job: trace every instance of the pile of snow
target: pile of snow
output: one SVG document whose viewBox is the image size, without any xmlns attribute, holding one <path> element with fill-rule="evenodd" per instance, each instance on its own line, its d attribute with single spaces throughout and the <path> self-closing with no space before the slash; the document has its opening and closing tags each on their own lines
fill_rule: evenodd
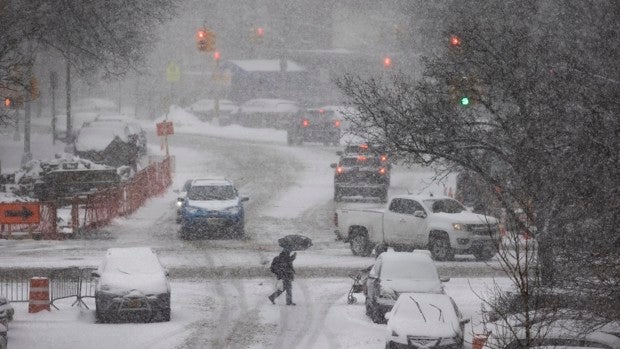
<svg viewBox="0 0 620 349">
<path fill-rule="evenodd" d="M 41 160 L 35 159 L 28 162 L 19 170 L 15 174 L 15 184 L 33 181 L 40 178 L 43 175 L 51 171 L 61 169 L 106 169 L 110 168 L 109 166 L 97 164 L 91 161 L 83 159 L 68 153 L 56 153 L 54 159 L 48 160 Z"/>
<path fill-rule="evenodd" d="M 13 193 L 7 192 L 0 192 L 0 203 L 24 202 L 35 201 L 37 200 L 30 198 L 17 195 Z"/>
</svg>

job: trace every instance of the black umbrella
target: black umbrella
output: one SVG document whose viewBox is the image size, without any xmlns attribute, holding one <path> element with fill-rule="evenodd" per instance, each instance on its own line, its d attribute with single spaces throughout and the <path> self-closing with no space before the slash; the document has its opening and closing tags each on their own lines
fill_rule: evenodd
<svg viewBox="0 0 620 349">
<path fill-rule="evenodd" d="M 292 251 L 296 251 L 305 250 L 312 246 L 312 240 L 306 236 L 291 234 L 293 235 L 288 235 L 282 238 L 278 239 L 278 244 L 284 249 Z"/>
</svg>

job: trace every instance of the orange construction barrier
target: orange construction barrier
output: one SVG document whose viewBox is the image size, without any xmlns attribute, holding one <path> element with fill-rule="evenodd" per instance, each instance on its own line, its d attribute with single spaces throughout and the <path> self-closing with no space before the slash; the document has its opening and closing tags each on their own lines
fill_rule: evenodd
<svg viewBox="0 0 620 349">
<path fill-rule="evenodd" d="M 474 334 L 472 344 L 472 349 L 482 349 L 487 340 L 488 336 L 483 334 Z"/>
<path fill-rule="evenodd" d="M 50 311 L 49 284 L 49 279 L 45 277 L 34 277 L 30 279 L 29 302 L 29 307 L 28 309 L 29 313 L 35 313 L 44 310 Z"/>
</svg>

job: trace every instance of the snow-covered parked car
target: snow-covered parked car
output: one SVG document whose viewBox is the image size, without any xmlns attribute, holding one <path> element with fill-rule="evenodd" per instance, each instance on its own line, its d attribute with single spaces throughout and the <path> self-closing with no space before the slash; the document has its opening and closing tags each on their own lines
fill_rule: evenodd
<svg viewBox="0 0 620 349">
<path fill-rule="evenodd" d="M 377 258 L 374 265 L 368 275 L 366 282 L 366 314 L 376 323 L 384 322 L 384 315 L 391 310 L 400 294 L 410 292 L 421 293 L 444 294 L 443 282 L 448 282 L 449 278 L 440 278 L 436 267 L 427 250 L 417 250 L 413 252 L 399 252 L 389 251 L 381 253 Z"/>
<path fill-rule="evenodd" d="M 11 304 L 6 297 L 0 296 L 0 323 L 8 328 L 8 322 L 13 320 L 14 314 L 14 309 Z"/>
<path fill-rule="evenodd" d="M 295 115 L 300 109 L 297 103 L 293 101 L 281 99 L 272 99 L 264 98 L 262 99 L 252 99 L 242 104 L 239 110 L 238 121 L 240 125 L 248 127 L 282 129 L 286 129 Z"/>
<path fill-rule="evenodd" d="M 229 236 L 242 237 L 244 233 L 244 208 L 243 203 L 250 198 L 240 196 L 232 182 L 226 179 L 197 179 L 192 182 L 181 207 L 181 227 L 179 233 L 181 238 L 185 238 L 199 234 L 209 236 L 215 233 L 224 232 Z"/>
<path fill-rule="evenodd" d="M 204 121 L 209 121 L 215 118 L 215 100 L 211 99 L 200 99 L 185 109 Z M 218 102 L 219 110 L 218 115 L 219 113 L 218 121 L 220 125 L 227 125 L 235 122 L 236 118 L 235 117 L 239 110 L 239 106 L 227 99 L 220 99 Z"/>
<path fill-rule="evenodd" d="M 95 298 L 96 310 L 96 317 L 99 322 L 104 322 L 115 320 L 133 319 L 145 321 L 169 321 L 171 310 L 171 290 L 168 278 L 168 271 L 162 266 L 156 253 L 150 247 L 133 247 L 129 248 L 112 248 L 108 249 L 104 258 L 98 269 L 92 272 L 92 276 L 96 278 Z"/>
<path fill-rule="evenodd" d="M 385 315 L 387 321 L 386 344 L 386 349 L 409 348 L 441 348 L 462 349 L 464 344 L 464 327 L 470 320 L 464 319 L 458 307 L 452 298 L 444 294 L 410 293 L 402 293 L 398 298 L 392 310 Z"/>
</svg>

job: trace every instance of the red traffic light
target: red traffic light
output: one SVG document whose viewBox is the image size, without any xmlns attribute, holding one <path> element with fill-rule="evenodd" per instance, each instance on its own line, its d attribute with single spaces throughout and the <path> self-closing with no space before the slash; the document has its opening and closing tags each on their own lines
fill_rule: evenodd
<svg viewBox="0 0 620 349">
<path fill-rule="evenodd" d="M 256 29 L 256 35 L 259 37 L 263 37 L 264 35 L 264 28 L 260 27 Z"/>
<path fill-rule="evenodd" d="M 384 57 L 383 62 L 384 69 L 385 68 L 390 68 L 392 65 L 392 59 L 389 57 Z"/>
<path fill-rule="evenodd" d="M 221 55 L 219 51 L 215 51 L 213 54 L 213 56 L 214 60 L 218 61 L 219 59 L 220 61 Z"/>
<path fill-rule="evenodd" d="M 12 105 L 12 100 L 9 98 L 5 98 L 4 101 L 4 105 L 6 108 L 10 108 Z"/>
<path fill-rule="evenodd" d="M 459 46 L 461 45 L 461 41 L 460 37 L 456 36 L 457 35 L 452 35 L 450 38 L 450 44 L 453 46 Z"/>
<path fill-rule="evenodd" d="M 198 40 L 201 40 L 206 38 L 206 31 L 203 29 L 201 29 L 197 31 L 196 36 Z"/>
</svg>

